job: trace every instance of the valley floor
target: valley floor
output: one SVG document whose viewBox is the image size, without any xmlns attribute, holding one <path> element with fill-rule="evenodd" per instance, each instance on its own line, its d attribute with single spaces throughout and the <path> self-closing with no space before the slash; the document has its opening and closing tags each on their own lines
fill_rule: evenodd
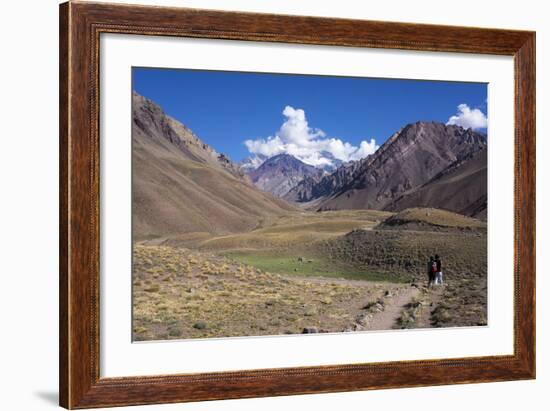
<svg viewBox="0 0 550 411">
<path fill-rule="evenodd" d="M 294 213 L 262 222 L 251 232 L 218 236 L 195 233 L 173 237 L 142 240 L 134 245 L 133 308 L 134 341 L 152 340 L 375 330 L 409 328 L 486 325 L 486 234 L 483 223 L 470 219 L 454 219 L 455 215 L 439 214 L 439 210 L 423 211 L 420 217 L 415 216 L 414 224 L 386 227 L 383 222 L 394 215 L 386 212 L 364 210 L 360 211 L 334 211 L 318 213 Z M 435 253 L 441 254 L 445 263 L 445 285 L 428 289 L 426 285 L 426 260 Z"/>
</svg>

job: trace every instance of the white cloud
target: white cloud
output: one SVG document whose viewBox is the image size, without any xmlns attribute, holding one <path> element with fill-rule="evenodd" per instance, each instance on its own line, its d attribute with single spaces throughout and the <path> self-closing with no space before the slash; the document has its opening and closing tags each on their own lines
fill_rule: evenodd
<svg viewBox="0 0 550 411">
<path fill-rule="evenodd" d="M 458 106 L 458 110 L 457 114 L 450 117 L 446 125 L 456 125 L 461 126 L 466 129 L 471 128 L 474 130 L 478 129 L 487 128 L 488 121 L 486 115 L 480 110 L 476 108 L 472 109 L 466 104 L 461 104 Z"/>
<path fill-rule="evenodd" d="M 359 147 L 350 157 L 351 160 L 358 160 L 365 157 L 370 154 L 374 153 L 376 151 L 378 147 L 376 143 L 375 139 L 371 139 L 370 142 L 364 141 L 361 142 Z"/>
<path fill-rule="evenodd" d="M 371 138 L 370 142 L 362 141 L 358 147 L 336 138 L 329 138 L 322 130 L 309 127 L 304 110 L 286 106 L 282 113 L 286 118 L 276 135 L 243 142 L 251 154 L 258 156 L 270 157 L 283 153 L 292 155 L 307 164 L 320 167 L 327 166 L 333 166 L 336 160 L 343 161 L 358 160 L 375 152 L 378 147 L 375 140 Z"/>
</svg>

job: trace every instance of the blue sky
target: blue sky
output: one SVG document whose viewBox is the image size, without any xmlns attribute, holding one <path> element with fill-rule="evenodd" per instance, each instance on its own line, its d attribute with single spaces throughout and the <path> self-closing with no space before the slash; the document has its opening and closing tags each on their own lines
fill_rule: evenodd
<svg viewBox="0 0 550 411">
<path fill-rule="evenodd" d="M 191 128 L 204 141 L 236 162 L 255 153 L 277 153 L 285 150 L 312 164 L 319 160 L 310 150 L 331 150 L 337 156 L 357 157 L 380 145 L 397 130 L 409 123 L 419 121 L 451 122 L 486 131 L 486 115 L 487 84 L 473 83 L 295 75 L 209 71 L 133 68 L 133 90 L 158 103 L 165 112 Z"/>
</svg>

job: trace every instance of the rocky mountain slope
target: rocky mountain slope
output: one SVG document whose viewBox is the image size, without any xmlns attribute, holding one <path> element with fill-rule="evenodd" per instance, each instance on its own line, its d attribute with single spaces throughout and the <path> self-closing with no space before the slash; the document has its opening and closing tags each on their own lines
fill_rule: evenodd
<svg viewBox="0 0 550 411">
<path fill-rule="evenodd" d="M 432 207 L 454 211 L 461 214 L 483 219 L 487 218 L 487 149 L 483 149 L 452 164 L 425 184 L 411 191 L 405 193 L 390 204 L 386 210 L 399 211 L 412 207 Z"/>
<path fill-rule="evenodd" d="M 377 209 L 400 210 L 412 206 L 439 207 L 471 215 L 482 215 L 486 206 L 486 136 L 482 134 L 456 126 L 430 122 L 418 122 L 406 126 L 388 139 L 373 155 L 352 164 L 340 167 L 337 171 L 315 183 L 305 180 L 285 196 L 286 199 L 302 202 L 316 200 L 318 210 L 353 209 Z M 455 185 L 460 179 L 462 186 Z M 485 151 L 485 155 L 477 154 Z"/>
<path fill-rule="evenodd" d="M 294 209 L 292 205 L 256 189 L 240 169 L 225 156 L 204 143 L 190 130 L 182 124 L 166 115 L 154 102 L 134 93 L 133 98 L 132 152 L 133 223 L 134 239 L 153 238 L 185 233 L 220 234 L 245 231 L 253 228 L 264 218 L 284 214 Z"/>
<path fill-rule="evenodd" d="M 354 161 L 344 164 L 339 167 L 331 174 L 326 174 L 321 178 L 306 177 L 301 181 L 286 194 L 282 197 L 288 201 L 301 202 L 306 202 L 321 198 L 328 197 L 346 185 L 354 174 L 370 156 L 359 161 Z"/>
<path fill-rule="evenodd" d="M 252 170 L 248 174 L 254 185 L 263 191 L 271 193 L 279 197 L 283 197 L 293 188 L 299 183 L 306 178 L 315 182 L 319 181 L 324 172 L 312 166 L 304 163 L 298 159 L 288 154 L 281 154 L 272 157 L 266 160 L 257 168 Z"/>
</svg>

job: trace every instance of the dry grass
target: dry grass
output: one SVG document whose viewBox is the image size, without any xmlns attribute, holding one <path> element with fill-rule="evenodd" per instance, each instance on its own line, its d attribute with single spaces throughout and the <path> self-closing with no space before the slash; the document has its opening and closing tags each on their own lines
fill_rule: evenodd
<svg viewBox="0 0 550 411">
<path fill-rule="evenodd" d="M 412 227 L 433 229 L 437 227 L 442 228 L 469 229 L 476 229 L 481 230 L 486 228 L 486 223 L 480 220 L 444 210 L 431 208 L 410 208 L 391 216 L 380 224 L 380 228 L 389 228 L 393 227 L 406 228 Z"/>
<path fill-rule="evenodd" d="M 368 267 L 386 274 L 388 278 L 395 281 L 404 280 L 425 284 L 427 280 L 427 262 L 430 256 L 437 253 L 442 257 L 445 286 L 440 290 L 441 296 L 432 308 L 421 307 L 430 310 L 430 319 L 425 326 L 444 327 L 487 325 L 487 237 L 484 230 L 426 231 L 403 230 L 375 230 L 371 231 L 357 230 L 343 237 L 320 243 L 321 253 L 336 261 L 347 261 L 358 267 Z M 416 307 L 406 311 L 398 326 L 405 328 L 411 328 L 419 326 L 415 322 L 418 312 L 413 312 Z"/>
<path fill-rule="evenodd" d="M 439 303 L 431 313 L 431 320 L 432 326 L 437 327 L 476 326 L 480 326 L 487 325 L 487 280 L 486 275 L 470 278 L 462 278 L 449 282 Z"/>
<path fill-rule="evenodd" d="M 385 285 L 366 282 L 347 282 L 334 280 L 289 278 L 257 269 L 214 254 L 161 246 L 148 246 L 136 245 L 134 249 L 133 326 L 135 340 L 244 336 L 249 335 L 272 335 L 288 333 L 301 333 L 305 327 L 315 327 L 321 332 L 338 332 L 348 328 L 368 301 L 376 300 L 387 290 L 397 290 L 401 285 Z"/>
<path fill-rule="evenodd" d="M 417 298 L 413 298 L 413 300 L 406 304 L 400 316 L 396 321 L 395 328 L 405 329 L 406 328 L 416 328 L 418 319 L 421 313 L 424 308 L 424 302 Z"/>
<path fill-rule="evenodd" d="M 301 333 L 304 328 L 314 327 L 321 331 L 336 332 L 353 329 L 359 317 L 369 314 L 368 302 L 378 302 L 384 291 L 406 287 L 406 282 L 425 283 L 428 257 L 436 253 L 443 257 L 445 286 L 437 290 L 437 301 L 431 299 L 435 295 L 422 293 L 422 300 L 410 302 L 395 325 L 400 328 L 463 326 L 486 324 L 487 296 L 487 237 L 484 223 L 445 212 L 415 209 L 402 215 L 418 225 L 423 213 L 430 212 L 430 224 L 419 231 L 411 224 L 397 225 L 391 229 L 379 229 L 379 223 L 393 214 L 376 211 L 337 211 L 317 213 L 296 213 L 262 220 L 255 230 L 242 234 L 205 239 L 204 235 L 194 235 L 185 249 L 178 240 L 175 247 L 155 245 L 134 245 L 134 340 L 220 337 Z"/>
<path fill-rule="evenodd" d="M 342 210 L 344 211 L 309 212 L 293 213 L 283 216 L 263 219 L 255 230 L 244 233 L 215 237 L 196 243 L 197 247 L 204 250 L 214 250 L 223 251 L 243 249 L 266 249 L 294 247 L 324 239 L 335 238 L 355 229 L 370 229 L 393 214 L 388 212 L 372 210 Z"/>
<path fill-rule="evenodd" d="M 324 241 L 319 244 L 319 252 L 331 259 L 339 261 L 346 261 L 359 267 L 367 266 L 380 271 L 386 272 L 389 277 L 397 280 L 404 277 L 409 280 L 424 280 L 427 275 L 427 264 L 429 257 L 438 254 L 442 257 L 447 279 L 470 278 L 472 274 L 485 276 L 487 271 L 487 238 L 484 233 L 468 232 L 424 232 L 401 230 L 356 230 L 344 236 L 333 240 Z"/>
</svg>

